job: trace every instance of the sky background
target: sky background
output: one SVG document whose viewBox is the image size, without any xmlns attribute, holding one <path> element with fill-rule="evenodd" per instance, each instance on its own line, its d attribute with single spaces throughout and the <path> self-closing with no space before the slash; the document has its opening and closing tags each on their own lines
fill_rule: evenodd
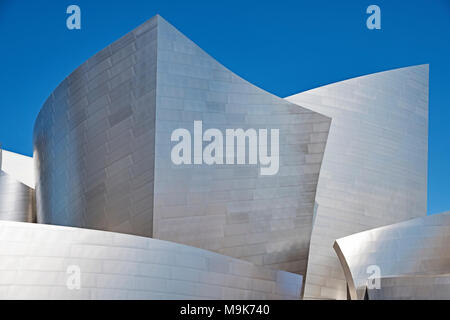
<svg viewBox="0 0 450 320">
<path fill-rule="evenodd" d="M 354 77 L 395 68 L 426 63 L 430 64 L 429 145 L 428 172 L 428 214 L 450 210 L 450 0 L 382 0 L 308 1 L 302 0 L 288 1 L 212 0 L 206 1 L 136 0 L 116 1 L 90 0 L 46 0 L 34 1 L 0 0 L 0 141 L 5 149 L 32 156 L 32 133 L 34 121 L 43 103 L 56 86 L 78 66 L 94 54 L 156 14 L 162 16 L 222 64 L 248 81 L 276 95 L 283 97 L 320 86 Z M 71 3 L 81 7 L 81 30 L 67 30 L 66 25 L 66 9 Z M 367 30 L 366 25 L 366 7 L 376 3 L 381 9 L 381 30 Z"/>
</svg>

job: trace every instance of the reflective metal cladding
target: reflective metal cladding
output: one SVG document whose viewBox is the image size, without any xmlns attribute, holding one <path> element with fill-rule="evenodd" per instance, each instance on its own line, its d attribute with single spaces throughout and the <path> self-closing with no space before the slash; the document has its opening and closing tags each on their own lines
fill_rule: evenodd
<svg viewBox="0 0 450 320">
<path fill-rule="evenodd" d="M 308 261 L 308 271 L 305 281 L 305 298 L 346 299 L 346 282 L 338 260 L 332 247 L 335 239 L 365 230 L 426 215 L 427 185 L 428 120 L 428 65 L 420 65 L 377 73 L 343 81 L 301 93 L 286 99 L 304 107 L 331 117 L 332 121 L 317 188 L 315 216 Z"/>
<path fill-rule="evenodd" d="M 154 17 L 137 29 L 118 40 L 98 53 L 80 66 L 58 86 L 44 104 L 36 120 L 34 130 L 34 155 L 36 171 L 37 220 L 42 223 L 74 226 L 152 236 L 153 230 L 154 134 L 155 123 L 157 18 Z"/>
<path fill-rule="evenodd" d="M 22 298 L 158 298 L 275 299 L 282 298 L 345 299 L 349 290 L 350 298 L 368 298 L 422 297 L 432 289 L 435 297 L 445 298 L 450 267 L 444 245 L 449 238 L 448 214 L 395 223 L 424 216 L 426 212 L 428 129 L 428 64 L 382 72 L 343 81 L 281 99 L 251 84 L 228 70 L 159 16 L 155 16 L 93 56 L 62 81 L 45 102 L 36 120 L 33 135 L 37 222 L 63 226 L 24 225 L 19 223 L 0 222 L 0 238 L 7 240 L 13 232 L 15 245 L 0 241 L 0 254 L 11 260 L 8 271 L 12 277 L 10 291 L 0 291 L 0 296 Z M 84 265 L 88 273 L 86 290 L 71 294 L 58 282 L 65 266 L 61 261 Z M 5 175 L 0 175 L 0 205 L 12 197 L 23 199 L 28 189 L 19 189 L 11 177 L 32 187 L 34 183 L 29 174 Z M 382 271 L 382 291 L 366 289 L 368 263 L 379 265 Z M 38 265 L 39 281 L 26 267 L 21 269 L 11 250 L 15 250 Z M 7 214 L 24 216 L 22 208 L 9 205 Z M 277 160 L 267 175 L 268 153 Z M 184 136 L 188 142 L 186 148 L 174 149 Z M 68 228 L 61 226 L 81 227 L 95 230 Z M 111 283 L 121 283 L 112 289 Z"/>
<path fill-rule="evenodd" d="M 36 121 L 34 133 L 34 149 L 37 177 L 36 189 L 38 222 L 121 232 L 173 241 L 207 249 L 260 265 L 305 274 L 317 182 L 331 119 L 263 91 L 229 71 L 158 15 L 95 55 L 64 80 L 46 101 Z M 171 160 L 171 133 L 178 128 L 192 129 L 195 120 L 201 122 L 204 129 L 214 128 L 224 132 L 228 129 L 279 130 L 279 167 L 275 175 L 260 175 L 261 164 L 208 164 L 190 166 L 174 164 Z"/>
<path fill-rule="evenodd" d="M 450 239 L 450 212 L 418 218 L 358 233 L 336 240 L 334 247 L 341 262 L 347 281 L 351 299 L 363 299 L 367 288 L 369 299 L 441 299 L 450 298 L 449 292 L 450 251 L 448 247 Z M 368 284 L 373 273 L 368 271 L 372 265 L 379 269 L 381 280 L 378 287 Z"/>
<path fill-rule="evenodd" d="M 35 222 L 34 190 L 32 188 L 17 180 L 11 167 L 15 167 L 12 163 L 16 157 L 15 156 L 11 157 L 12 152 L 6 152 L 0 149 L 0 220 L 16 221 L 23 222 Z M 20 169 L 21 165 L 19 161 L 18 167 Z M 25 167 L 21 170 L 26 171 Z"/>
<path fill-rule="evenodd" d="M 303 276 L 286 272 L 259 267 L 247 262 L 189 246 L 148 238 L 118 233 L 49 225 L 0 221 L 0 253 L 1 271 L 0 299 L 142 299 L 299 299 Z M 80 280 L 79 287 L 70 288 L 67 283 L 70 276 L 75 276 L 80 271 Z"/>
<path fill-rule="evenodd" d="M 153 237 L 188 244 L 277 269 L 304 274 L 309 247 L 316 186 L 331 119 L 320 114 L 281 99 L 258 88 L 229 71 L 163 19 L 158 22 L 158 61 L 156 107 L 154 205 L 153 217 L 154 221 Z M 237 164 L 238 153 L 231 155 L 234 165 L 176 165 L 170 160 L 171 147 L 170 140 L 172 131 L 178 128 L 193 129 L 194 120 L 201 120 L 203 129 L 214 128 L 224 133 L 229 129 L 279 130 L 279 169 L 275 175 L 261 175 L 261 164 Z"/>
</svg>

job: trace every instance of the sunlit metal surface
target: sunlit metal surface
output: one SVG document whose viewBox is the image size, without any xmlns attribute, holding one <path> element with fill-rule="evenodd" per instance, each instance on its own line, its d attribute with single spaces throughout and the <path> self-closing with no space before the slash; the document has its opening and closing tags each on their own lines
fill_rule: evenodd
<svg viewBox="0 0 450 320">
<path fill-rule="evenodd" d="M 16 180 L 29 187 L 30 188 L 35 189 L 35 182 L 34 167 L 33 158 L 5 150 L 1 150 L 2 156 L 1 166 L 1 170 L 9 175 Z"/>
<path fill-rule="evenodd" d="M 27 161 L 20 161 L 27 157 L 0 149 L 0 220 L 16 221 L 23 222 L 35 222 L 34 190 L 20 181 L 17 180 L 17 176 L 26 177 L 26 174 L 20 174 L 20 170 L 27 172 Z"/>
<path fill-rule="evenodd" d="M 300 275 L 258 267 L 250 263 L 201 249 L 149 238 L 110 232 L 48 225 L 0 221 L 0 299 L 299 299 L 302 280 Z M 79 287 L 74 287 L 78 282 L 72 278 L 80 275 Z"/>
<path fill-rule="evenodd" d="M 367 296 L 368 300 L 450 300 L 450 275 L 440 275 L 418 276 L 413 276 L 386 277 L 381 279 L 381 285 L 380 289 L 368 289 Z"/>
<path fill-rule="evenodd" d="M 79 67 L 58 85 L 44 104 L 35 123 L 33 139 L 36 176 L 37 218 L 40 223 L 74 226 L 152 236 L 153 210 L 154 142 L 156 63 L 156 32 L 157 18 L 152 18 L 142 27 L 126 35 L 99 52 Z"/>
<path fill-rule="evenodd" d="M 99 52 L 79 67 L 58 86 L 45 103 L 36 121 L 34 131 L 34 150 L 38 222 L 105 230 L 163 239 L 209 250 L 258 265 L 306 275 L 305 298 L 346 299 L 346 279 L 332 246 L 335 240 L 358 232 L 425 215 L 426 207 L 428 104 L 428 65 L 423 65 L 382 72 L 340 82 L 281 99 L 250 84 L 221 65 L 162 18 L 156 16 Z M 275 176 L 261 176 L 258 165 L 174 165 L 171 160 L 171 133 L 180 127 L 192 131 L 195 119 L 203 121 L 203 129 L 280 129 L 280 168 Z M 358 279 L 350 295 L 356 298 Z"/>
<path fill-rule="evenodd" d="M 254 86 L 231 72 L 212 58 L 167 22 L 161 19 L 158 24 L 158 54 L 155 175 L 154 194 L 154 237 L 200 247 L 261 265 L 301 274 L 305 273 L 311 233 L 315 194 L 319 172 L 330 124 L 330 118 L 290 103 Z M 259 165 L 215 165 L 175 166 L 170 159 L 170 136 L 173 129 L 182 128 L 193 129 L 193 123 L 195 119 L 203 121 L 203 129 L 216 128 L 224 132 L 227 128 L 279 129 L 279 151 L 280 167 L 277 174 L 269 176 L 260 175 Z"/>
<path fill-rule="evenodd" d="M 428 116 L 428 65 L 421 65 L 372 74 L 336 83 L 291 96 L 287 100 L 330 117 L 332 121 L 317 188 L 316 203 L 317 208 L 314 220 L 305 286 L 305 298 L 321 298 L 346 299 L 346 281 L 339 262 L 333 250 L 333 244 L 336 239 L 361 231 L 426 215 L 427 183 Z"/>
<path fill-rule="evenodd" d="M 23 222 L 31 222 L 35 221 L 34 192 L 34 190 L 23 184 L 4 172 L 0 170 L 0 220 L 16 221 Z"/>
<path fill-rule="evenodd" d="M 82 227 L 142 235 L 187 244 L 273 268 L 305 274 L 317 181 L 330 124 L 330 118 L 288 102 L 252 85 L 226 69 L 158 15 L 96 54 L 63 81 L 45 103 L 37 119 L 34 132 L 34 153 L 37 175 L 36 193 L 38 222 Z M 280 141 L 280 167 L 277 175 L 261 177 L 258 165 L 209 165 L 177 166 L 171 162 L 171 132 L 178 128 L 193 129 L 193 120 L 202 120 L 204 129 L 279 129 Z"/>
<path fill-rule="evenodd" d="M 422 299 L 427 291 L 437 290 L 429 298 L 436 298 L 445 299 L 450 294 L 440 295 L 444 291 L 450 292 L 450 282 L 448 276 L 450 272 L 450 212 L 448 212 L 415 219 L 362 232 L 336 240 L 334 247 L 342 265 L 349 287 L 350 299 L 362 299 L 370 277 L 373 273 L 369 272 L 372 265 L 380 269 L 381 285 L 381 292 L 376 289 L 369 290 L 369 298 L 376 299 L 398 299 L 403 298 Z"/>
</svg>

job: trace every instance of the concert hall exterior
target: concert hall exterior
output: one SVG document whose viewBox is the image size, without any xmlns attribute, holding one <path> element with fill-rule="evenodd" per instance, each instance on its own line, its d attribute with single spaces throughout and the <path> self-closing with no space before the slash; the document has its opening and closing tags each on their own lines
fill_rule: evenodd
<svg viewBox="0 0 450 320">
<path fill-rule="evenodd" d="M 35 122 L 33 159 L 4 151 L 0 179 L 0 299 L 319 299 L 448 298 L 449 250 L 439 245 L 439 254 L 425 258 L 426 251 L 450 237 L 446 213 L 426 218 L 426 202 L 428 135 L 428 65 L 413 66 L 359 77 L 308 91 L 283 99 L 258 88 L 228 70 L 159 16 L 155 16 L 93 56 L 62 81 L 45 102 Z M 231 156 L 233 162 L 206 164 L 197 161 L 194 149 L 194 165 L 176 164 L 171 157 L 173 132 L 179 128 L 193 128 L 194 121 L 200 121 L 205 129 L 226 130 L 234 128 L 258 132 L 265 129 L 279 132 L 278 150 L 270 147 L 272 154 L 279 158 L 277 171 L 270 175 L 261 174 L 264 164 L 239 162 L 239 150 Z M 381 289 L 372 289 L 366 268 L 377 264 L 381 271 Z M 409 246 L 408 230 L 422 229 L 428 248 L 415 242 Z M 387 263 L 385 250 L 395 257 L 398 248 L 409 249 L 408 259 Z M 69 270 L 77 270 L 81 276 L 79 289 L 68 285 Z M 434 290 L 434 295 L 417 294 L 416 288 L 425 281 Z M 390 237 L 384 230 L 407 230 Z M 395 292 L 396 283 L 410 291 Z M 437 233 L 431 226 L 442 226 Z"/>
</svg>

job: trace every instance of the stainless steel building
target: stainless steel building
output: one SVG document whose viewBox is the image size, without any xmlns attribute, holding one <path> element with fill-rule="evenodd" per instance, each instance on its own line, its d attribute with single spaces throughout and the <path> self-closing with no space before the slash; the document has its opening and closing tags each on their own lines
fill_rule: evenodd
<svg viewBox="0 0 450 320">
<path fill-rule="evenodd" d="M 396 277 L 384 277 L 380 279 L 380 288 L 368 288 L 366 298 L 370 300 L 450 300 L 450 279 L 449 275 L 434 275 L 428 276 L 426 275 L 402 276 Z"/>
<path fill-rule="evenodd" d="M 382 72 L 336 83 L 282 99 L 254 86 L 228 70 L 159 16 L 155 16 L 90 58 L 59 84 L 46 101 L 36 120 L 33 137 L 34 159 L 5 152 L 0 181 L 0 220 L 31 221 L 36 206 L 37 224 L 0 221 L 0 298 L 19 299 L 206 299 L 339 299 L 352 298 L 419 298 L 433 290 L 433 297 L 447 299 L 449 266 L 444 246 L 450 236 L 446 214 L 389 225 L 426 215 L 426 198 L 428 133 L 428 65 L 422 65 Z M 381 289 L 367 289 L 367 264 L 381 267 Z M 74 266 L 82 273 L 81 287 L 76 290 L 69 289 L 67 269 Z M 174 148 L 181 139 L 175 132 L 187 133 L 182 164 L 173 160 Z M 262 173 L 267 167 L 269 154 L 277 160 L 276 170 L 268 175 Z M 210 155 L 215 161 L 205 162 L 205 153 L 213 144 L 217 146 Z M 234 136 L 239 129 L 243 139 Z"/>
<path fill-rule="evenodd" d="M 358 233 L 336 240 L 334 247 L 342 265 L 347 282 L 351 299 L 364 299 L 367 290 L 368 299 L 450 299 L 450 285 L 449 277 L 450 265 L 450 253 L 448 246 L 450 239 L 450 212 L 418 218 Z M 377 275 L 381 280 L 378 289 L 373 279 L 372 265 L 377 267 L 381 273 Z"/>
<path fill-rule="evenodd" d="M 301 289 L 302 277 L 296 274 L 259 267 L 247 262 L 208 251 L 170 242 L 119 233 L 50 225 L 0 221 L 0 299 L 203 299 L 298 299 Z M 79 283 L 74 277 L 79 276 Z"/>
<path fill-rule="evenodd" d="M 210 250 L 265 266 L 305 274 L 317 181 L 331 119 L 291 103 L 258 88 L 229 71 L 160 17 L 156 16 L 98 53 L 82 65 L 63 81 L 47 100 L 37 119 L 34 132 L 34 151 L 37 178 L 36 189 L 38 222 L 120 232 L 168 240 Z M 279 167 L 277 175 L 260 175 L 260 164 L 214 164 L 176 165 L 171 160 L 171 133 L 178 128 L 186 128 L 192 131 L 195 120 L 202 121 L 204 130 L 211 128 L 224 131 L 228 129 L 279 130 Z"/>
<path fill-rule="evenodd" d="M 305 285 L 305 297 L 310 298 L 346 299 L 346 287 L 345 278 L 338 260 L 332 247 L 336 239 L 362 231 L 426 215 L 427 185 L 428 124 L 428 65 L 421 65 L 372 74 L 336 83 L 301 93 L 287 98 L 287 100 L 333 118 L 320 174 L 315 201 L 317 208 L 314 219 Z"/>
<path fill-rule="evenodd" d="M 21 175 L 19 171 L 23 173 L 27 171 L 19 159 L 24 157 L 4 150 L 0 149 L 0 220 L 11 221 L 34 222 L 36 218 L 35 213 L 34 189 L 20 181 Z"/>
</svg>

